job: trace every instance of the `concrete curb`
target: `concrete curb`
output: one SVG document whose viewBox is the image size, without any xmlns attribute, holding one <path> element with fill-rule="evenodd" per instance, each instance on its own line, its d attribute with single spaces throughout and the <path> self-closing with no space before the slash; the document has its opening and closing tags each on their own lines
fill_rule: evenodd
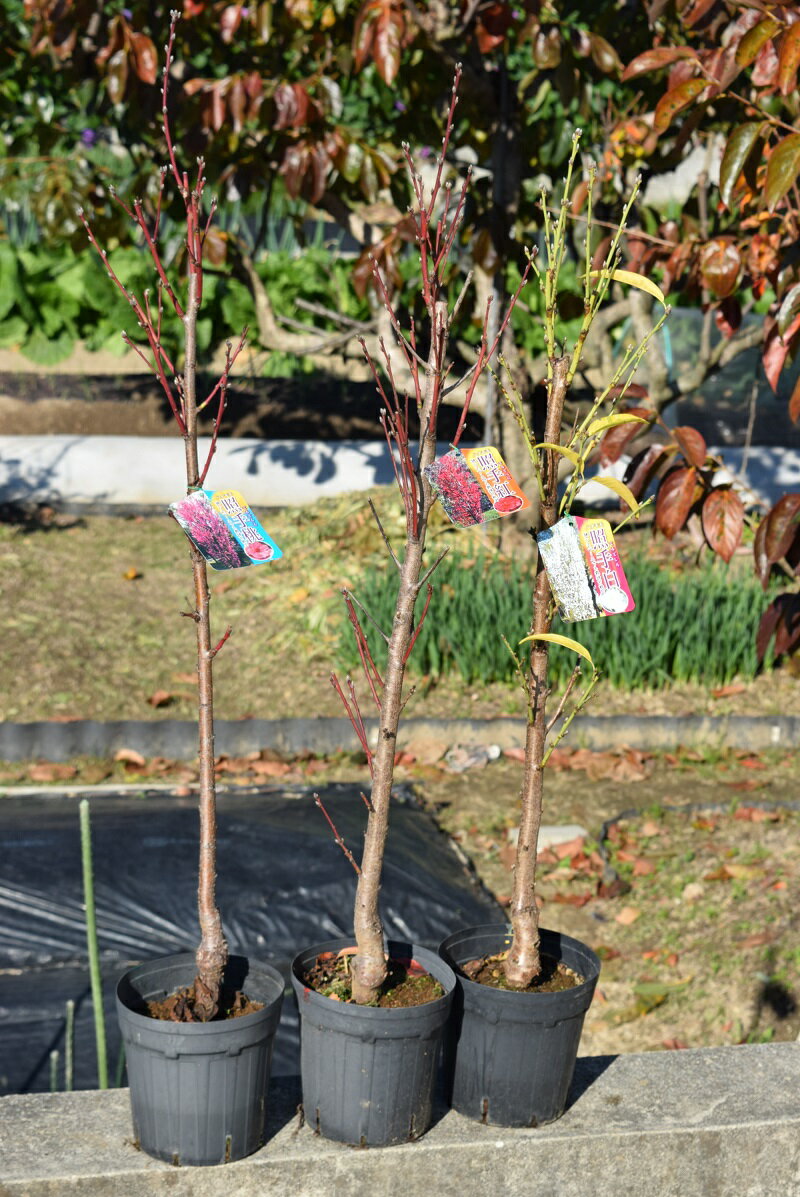
<svg viewBox="0 0 800 1197">
<path fill-rule="evenodd" d="M 122 436 L 11 436 L 0 436 L 0 502 L 26 504 L 46 503 L 102 511 L 163 508 L 185 494 L 186 485 L 182 453 L 174 438 Z M 321 498 L 391 483 L 395 477 L 386 444 L 382 440 L 337 442 L 227 438 L 218 440 L 210 485 L 238 489 L 253 507 L 278 508 L 309 505 Z M 210 444 L 209 438 L 199 438 L 199 454 L 202 462 Z M 449 446 L 441 443 L 436 450 L 441 455 Z"/>
<path fill-rule="evenodd" d="M 669 750 L 678 747 L 737 747 L 756 752 L 771 748 L 800 748 L 800 716 L 713 716 L 586 716 L 573 725 L 568 742 L 571 746 L 604 749 L 623 746 L 647 750 Z M 194 759 L 197 754 L 197 727 L 193 721 L 154 720 L 122 721 L 108 722 L 93 721 L 0 723 L 0 760 L 13 761 L 37 759 L 58 762 L 81 756 L 108 757 L 124 747 L 149 756 L 163 756 L 169 759 Z M 216 722 L 215 745 L 217 753 L 238 756 L 267 747 L 291 756 L 307 750 L 319 755 L 359 749 L 350 721 L 344 717 L 225 721 Z M 474 746 L 496 744 L 503 749 L 524 746 L 525 723 L 509 716 L 492 719 L 406 719 L 401 725 L 398 748 L 415 747 L 420 757 L 428 746 L 446 748 L 458 744 Z M 371 736 L 377 735 L 377 720 L 365 720 Z"/>
<path fill-rule="evenodd" d="M 132 1146 L 127 1090 L 15 1096 L 0 1099 L 0 1191 L 3 1197 L 101 1197 L 125 1192 L 126 1197 L 200 1197 L 247 1197 L 268 1192 L 271 1197 L 327 1197 L 366 1192 L 381 1197 L 484 1197 L 488 1194 L 515 1197 L 574 1197 L 646 1194 L 659 1197 L 800 1197 L 800 1044 L 783 1043 L 579 1059 L 570 1107 L 561 1120 L 536 1130 L 488 1127 L 448 1111 L 420 1142 L 392 1148 L 357 1150 L 318 1139 L 297 1114 L 298 1089 L 293 1083 L 271 1087 L 266 1147 L 248 1159 L 224 1167 L 179 1169 L 149 1158 Z"/>
<path fill-rule="evenodd" d="M 0 435 L 0 502 L 24 504 L 50 503 L 91 512 L 162 509 L 185 492 L 184 462 L 173 437 L 51 435 Z M 395 479 L 385 441 L 339 441 L 265 440 L 254 438 L 221 438 L 218 443 L 210 484 L 239 489 L 253 507 L 278 508 L 309 505 L 317 499 L 391 483 Z M 747 480 L 753 498 L 771 504 L 785 491 L 800 487 L 800 451 L 776 446 L 754 446 L 747 457 Z M 723 455 L 729 476 L 741 468 L 744 450 L 728 447 L 720 450 L 712 446 L 709 451 Z M 595 504 L 608 503 L 609 491 L 589 481 L 582 491 L 582 500 Z M 207 437 L 199 440 L 201 461 L 210 443 Z M 436 447 L 439 457 L 450 447 L 443 442 Z M 624 461 L 609 471 L 622 476 Z"/>
</svg>

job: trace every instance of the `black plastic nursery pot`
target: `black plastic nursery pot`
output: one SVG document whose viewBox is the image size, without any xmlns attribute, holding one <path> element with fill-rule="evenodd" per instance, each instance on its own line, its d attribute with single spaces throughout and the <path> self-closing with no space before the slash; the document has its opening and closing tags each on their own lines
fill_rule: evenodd
<svg viewBox="0 0 800 1197">
<path fill-rule="evenodd" d="M 135 1140 L 149 1155 L 179 1165 L 214 1165 L 242 1159 L 262 1145 L 272 1049 L 284 992 L 284 980 L 276 968 L 231 955 L 225 972 L 225 984 L 264 1004 L 261 1010 L 232 1019 L 203 1023 L 179 1023 L 154 1019 L 140 1012 L 146 1002 L 161 999 L 193 983 L 196 974 L 194 953 L 182 953 L 147 962 L 124 974 L 117 986 L 117 1014 L 125 1048 Z"/>
<path fill-rule="evenodd" d="M 388 954 L 395 959 L 413 959 L 438 980 L 446 992 L 442 997 L 415 1007 L 396 1009 L 375 1008 L 340 1002 L 312 991 L 303 981 L 305 970 L 324 952 L 337 952 L 354 944 L 351 937 L 323 942 L 305 949 L 292 962 L 292 979 L 301 1017 L 301 1067 L 304 1115 L 311 1127 L 327 1138 L 359 1146 L 387 1146 L 419 1138 L 430 1126 L 444 1030 L 449 1016 L 456 979 L 452 969 L 436 953 L 408 944 L 388 942 Z"/>
<path fill-rule="evenodd" d="M 539 1126 L 559 1118 L 564 1110 L 573 1074 L 585 1014 L 592 1000 L 600 970 L 600 961 L 592 950 L 574 938 L 553 931 L 541 930 L 541 953 L 567 965 L 585 979 L 580 985 L 564 991 L 535 993 L 496 989 L 471 980 L 459 971 L 460 964 L 504 951 L 512 942 L 507 924 L 493 924 L 462 930 L 446 938 L 440 946 L 440 954 L 456 970 L 457 978 L 447 1062 L 448 1083 L 453 1109 L 477 1121 L 500 1126 Z"/>
</svg>

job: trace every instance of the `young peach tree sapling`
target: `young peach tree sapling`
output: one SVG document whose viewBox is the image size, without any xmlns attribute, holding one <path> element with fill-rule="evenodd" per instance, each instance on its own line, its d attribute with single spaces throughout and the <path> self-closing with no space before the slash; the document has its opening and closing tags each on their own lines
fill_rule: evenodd
<svg viewBox="0 0 800 1197">
<path fill-rule="evenodd" d="M 82 208 L 78 214 L 111 279 L 125 297 L 147 341 L 145 349 L 123 334 L 126 344 L 142 358 L 159 381 L 184 441 L 187 493 L 202 488 L 213 457 L 226 405 L 229 373 L 245 342 L 246 328 L 235 346 L 228 341 L 224 371 L 204 399 L 197 394 L 197 322 L 203 296 L 204 247 L 217 203 L 212 199 L 207 214 L 202 210 L 206 182 L 203 159 L 198 159 L 194 179 L 179 164 L 171 134 L 167 100 L 178 12 L 171 11 L 162 87 L 162 115 L 168 163 L 160 168 L 157 195 L 152 209 L 137 197 L 130 205 L 115 194 L 115 198 L 139 231 L 156 273 L 155 296 L 146 289 L 141 298 L 128 290 L 113 269 L 105 250 L 101 247 Z M 215 645 L 211 634 L 210 601 L 206 562 L 194 544 L 190 544 L 194 597 L 194 609 L 181 613 L 193 621 L 196 631 L 198 689 L 200 842 L 198 884 L 198 909 L 201 938 L 197 951 L 193 1003 L 181 1003 L 185 1020 L 209 1021 L 218 1013 L 220 988 L 228 952 L 216 899 L 216 797 L 214 763 L 214 703 L 212 669 L 214 658 L 230 635 L 230 627 Z M 164 197 L 169 180 L 182 200 L 187 278 L 184 297 L 167 273 L 159 243 Z M 180 371 L 163 343 L 162 333 L 165 311 L 170 307 L 183 326 L 183 363 Z M 211 443 L 201 466 L 198 449 L 198 413 L 207 407 L 214 411 Z"/>
</svg>

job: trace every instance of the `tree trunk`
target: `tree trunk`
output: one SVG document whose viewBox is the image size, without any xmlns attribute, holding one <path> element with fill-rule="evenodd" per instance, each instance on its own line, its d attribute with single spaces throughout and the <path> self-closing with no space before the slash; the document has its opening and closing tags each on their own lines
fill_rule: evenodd
<svg viewBox="0 0 800 1197">
<path fill-rule="evenodd" d="M 354 923 L 357 951 L 352 963 L 352 995 L 355 1002 L 368 1005 L 376 1000 L 387 971 L 379 906 L 380 881 L 387 834 L 398 730 L 403 704 L 402 695 L 406 664 L 414 628 L 415 603 L 419 594 L 428 519 L 433 500 L 431 488 L 424 471 L 436 458 L 436 418 L 448 333 L 446 304 L 437 302 L 433 313 L 430 349 L 420 421 L 420 442 L 416 473 L 418 489 L 418 518 L 416 535 L 412 534 L 410 523 L 400 575 L 400 584 L 389 643 L 387 667 L 381 699 L 379 737 L 374 759 L 373 778 L 364 847 L 356 894 Z"/>
<path fill-rule="evenodd" d="M 196 967 L 194 1015 L 201 1021 L 209 1021 L 217 1013 L 221 980 L 229 954 L 216 901 L 216 849 L 217 841 L 212 666 L 214 654 L 211 641 L 210 602 L 206 562 L 193 544 L 190 550 L 193 572 L 195 603 L 194 617 L 197 641 L 199 759 L 199 804 L 200 838 L 198 878 L 198 910 L 201 938 L 196 954 Z M 186 431 L 184 435 L 187 485 L 189 492 L 199 484 L 199 468 L 197 444 L 196 356 L 197 276 L 190 270 L 187 309 L 184 317 L 185 359 L 183 376 Z"/>
<path fill-rule="evenodd" d="M 548 643 L 533 640 L 527 681 L 528 713 L 523 780 L 521 792 L 521 814 L 510 913 L 512 944 L 504 964 L 504 973 L 509 984 L 517 988 L 526 988 L 540 973 L 538 908 L 535 899 L 536 857 L 542 814 L 543 768 L 546 734 L 546 707 L 548 695 Z M 554 363 L 553 376 L 548 385 L 547 412 L 544 441 L 559 444 L 569 359 L 563 356 Z M 552 621 L 550 584 L 539 554 L 537 558 L 532 627 L 532 634 L 549 633 Z M 552 526 L 557 516 L 558 459 L 554 452 L 547 451 L 545 464 L 544 495 L 538 526 L 539 531 Z"/>
</svg>

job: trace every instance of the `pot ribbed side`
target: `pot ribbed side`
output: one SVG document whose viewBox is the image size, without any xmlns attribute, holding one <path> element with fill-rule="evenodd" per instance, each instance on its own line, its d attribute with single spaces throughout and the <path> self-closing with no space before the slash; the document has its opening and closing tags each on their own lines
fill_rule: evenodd
<svg viewBox="0 0 800 1197">
<path fill-rule="evenodd" d="M 439 951 L 457 972 L 457 986 L 447 1052 L 447 1078 L 453 1109 L 473 1119 L 500 1126 L 537 1126 L 556 1120 L 564 1111 L 574 1070 L 585 1014 L 592 1000 L 600 970 L 600 960 L 590 948 L 568 935 L 541 930 L 541 952 L 567 965 L 584 978 L 581 985 L 556 993 L 529 993 L 496 989 L 474 982 L 460 972 L 459 966 L 469 961 L 505 951 L 512 940 L 505 924 L 468 928 L 443 940 Z"/>
<path fill-rule="evenodd" d="M 292 963 L 292 980 L 301 1016 L 301 1065 L 305 1119 L 312 1127 L 327 1138 L 362 1146 L 384 1146 L 416 1139 L 426 1131 L 431 1123 L 443 1034 L 451 1006 L 455 977 L 449 966 L 435 953 L 409 944 L 389 943 L 388 952 L 395 959 L 414 959 L 442 984 L 446 995 L 423 1005 L 401 1009 L 372 1008 L 337 1002 L 308 988 L 303 982 L 304 971 L 322 953 L 352 946 L 353 940 L 343 938 L 314 945 L 301 952 Z"/>
<path fill-rule="evenodd" d="M 145 1002 L 162 998 L 193 982 L 196 970 L 193 953 L 182 953 L 143 964 L 122 976 L 117 988 L 117 1013 L 125 1049 L 135 1138 L 147 1154 L 180 1165 L 213 1165 L 243 1158 L 262 1145 L 272 1048 L 284 993 L 284 980 L 276 969 L 232 955 L 226 973 L 226 982 L 264 1004 L 261 1010 L 238 1018 L 208 1023 L 175 1023 L 155 1020 L 140 1012 Z"/>
</svg>

